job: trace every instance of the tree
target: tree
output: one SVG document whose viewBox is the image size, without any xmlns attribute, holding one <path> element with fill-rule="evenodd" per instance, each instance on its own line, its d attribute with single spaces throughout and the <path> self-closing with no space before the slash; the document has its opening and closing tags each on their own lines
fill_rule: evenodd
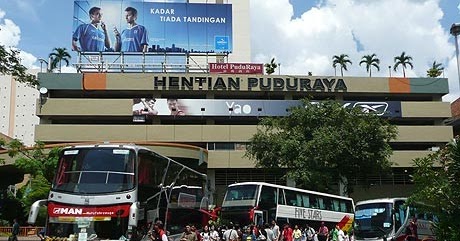
<svg viewBox="0 0 460 241">
<path fill-rule="evenodd" d="M 58 160 L 58 156 L 60 149 L 56 147 L 52 149 L 48 152 L 45 151 L 45 146 L 43 142 L 37 141 L 32 148 L 26 148 L 22 142 L 16 139 L 14 139 L 7 143 L 3 140 L 0 140 L 0 145 L 7 149 L 9 157 L 17 157 L 14 165 L 19 169 L 20 169 L 34 177 L 38 175 L 42 175 L 47 181 L 51 183 L 53 179 L 55 173 Z"/>
<path fill-rule="evenodd" d="M 38 86 L 38 81 L 35 75 L 29 74 L 27 72 L 27 68 L 21 64 L 21 60 L 19 56 L 20 51 L 15 49 L 6 49 L 4 45 L 0 45 L 0 74 L 9 75 L 14 76 L 17 82 L 25 83 L 31 86 Z"/>
<path fill-rule="evenodd" d="M 48 152 L 45 151 L 44 143 L 39 141 L 31 148 L 26 148 L 22 142 L 16 139 L 14 139 L 8 143 L 1 139 L 0 140 L 0 146 L 4 147 L 7 150 L 10 157 L 16 157 L 14 165 L 25 173 L 31 174 L 31 178 L 28 185 L 25 186 L 20 190 L 18 198 L 24 210 L 24 214 L 27 215 L 31 205 L 35 200 L 42 199 L 46 199 L 48 195 L 54 175 L 56 172 L 59 152 L 60 148 L 55 147 Z M 43 216 L 41 221 L 44 220 Z"/>
<path fill-rule="evenodd" d="M 430 77 L 435 78 L 441 75 L 444 69 L 444 68 L 441 63 L 436 63 L 436 61 L 434 61 L 432 66 L 431 68 L 427 70 L 427 77 Z"/>
<path fill-rule="evenodd" d="M 334 55 L 333 58 L 333 67 L 336 68 L 337 64 L 340 65 L 341 72 L 341 76 L 343 76 L 343 70 L 346 70 L 347 72 L 347 64 L 352 64 L 352 61 L 347 57 L 350 57 L 346 54 L 341 54 L 340 56 Z"/>
<path fill-rule="evenodd" d="M 270 62 L 271 63 L 265 63 L 264 68 L 265 66 L 265 70 L 268 75 L 273 74 L 278 66 L 277 62 L 276 64 L 275 62 L 275 58 L 272 58 Z"/>
<path fill-rule="evenodd" d="M 418 158 L 414 160 L 415 170 L 413 176 L 413 180 L 415 185 L 415 189 L 413 193 L 409 198 L 409 202 L 423 211 L 431 213 L 437 216 L 438 221 L 434 225 L 437 240 L 460 240 L 460 221 L 458 217 L 460 213 L 460 143 L 459 145 L 460 138 L 456 137 L 453 141 L 446 145 L 446 147 L 424 158 Z"/>
<path fill-rule="evenodd" d="M 357 108 L 345 108 L 339 102 L 329 101 L 314 103 L 305 98 L 301 105 L 291 108 L 288 117 L 270 117 L 262 119 L 255 135 L 251 138 L 245 155 L 255 161 L 256 167 L 267 168 L 286 168 L 287 176 L 294 179 L 299 187 L 320 191 L 332 191 L 332 187 L 339 183 L 343 184 L 344 192 L 352 192 L 354 183 L 346 181 L 361 178 L 366 180 L 373 175 L 382 173 L 390 168 L 391 164 L 388 158 L 392 152 L 388 142 L 396 137 L 396 127 L 391 125 L 384 119 L 370 113 L 365 113 Z"/>
<path fill-rule="evenodd" d="M 67 52 L 66 48 L 54 48 L 53 51 L 55 52 L 50 53 L 49 56 L 51 60 L 51 68 L 50 70 L 51 72 L 58 67 L 58 63 L 59 65 L 59 72 L 61 72 L 62 62 L 63 60 L 66 64 L 66 66 L 69 66 L 69 60 L 71 59 L 71 55 Z"/>
<path fill-rule="evenodd" d="M 411 61 L 412 61 L 412 57 L 410 56 L 405 55 L 405 52 L 401 52 L 403 53 L 399 56 L 394 57 L 394 61 L 395 63 L 393 68 L 395 72 L 396 71 L 397 71 L 398 66 L 401 65 L 403 70 L 403 75 L 404 79 L 406 77 L 405 73 L 405 69 L 409 66 L 413 69 L 413 65 Z"/>
<path fill-rule="evenodd" d="M 362 59 L 359 64 L 361 67 L 361 64 L 366 64 L 366 70 L 369 74 L 369 77 L 371 77 L 371 71 L 372 67 L 375 67 L 379 72 L 380 68 L 379 67 L 380 61 L 376 56 L 376 54 L 371 54 L 373 55 L 364 55 L 362 58 Z"/>
</svg>

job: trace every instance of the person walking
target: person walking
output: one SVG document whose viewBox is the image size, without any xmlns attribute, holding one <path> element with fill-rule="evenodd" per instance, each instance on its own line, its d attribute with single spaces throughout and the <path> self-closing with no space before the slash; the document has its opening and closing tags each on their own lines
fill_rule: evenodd
<svg viewBox="0 0 460 241">
<path fill-rule="evenodd" d="M 10 237 L 11 241 L 18 241 L 17 235 L 18 236 L 20 231 L 20 227 L 18 222 L 16 218 L 13 221 L 12 232 L 12 236 Z"/>
</svg>

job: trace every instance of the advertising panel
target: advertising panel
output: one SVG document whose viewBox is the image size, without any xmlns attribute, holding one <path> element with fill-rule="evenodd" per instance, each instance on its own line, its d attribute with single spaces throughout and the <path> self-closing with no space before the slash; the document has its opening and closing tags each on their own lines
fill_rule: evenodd
<svg viewBox="0 0 460 241">
<path fill-rule="evenodd" d="M 301 100 L 263 100 L 213 99 L 169 99 L 141 98 L 139 99 L 134 99 L 132 108 L 134 116 L 152 116 L 156 115 L 165 116 L 252 116 L 256 117 L 271 116 L 287 116 L 289 108 L 301 105 Z M 401 117 L 401 103 L 398 101 L 374 102 L 348 101 L 343 101 L 343 108 L 358 108 L 367 113 L 374 113 L 375 115 L 387 117 Z"/>
<path fill-rule="evenodd" d="M 232 52 L 232 4 L 210 4 L 170 2 L 117 1 L 110 1 L 90 0 L 86 1 L 76 0 L 74 4 L 74 15 L 72 41 L 72 49 L 77 51 L 90 52 L 104 52 L 108 51 L 121 52 L 168 52 L 193 53 Z"/>
</svg>

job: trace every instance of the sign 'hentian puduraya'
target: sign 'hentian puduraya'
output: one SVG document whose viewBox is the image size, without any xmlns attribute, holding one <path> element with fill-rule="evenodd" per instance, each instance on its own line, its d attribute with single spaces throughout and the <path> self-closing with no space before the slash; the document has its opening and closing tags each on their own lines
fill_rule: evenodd
<svg viewBox="0 0 460 241">
<path fill-rule="evenodd" d="M 307 78 L 301 77 L 297 78 L 285 77 L 241 77 L 199 76 L 189 76 L 171 75 L 169 76 L 154 76 L 153 82 L 155 90 L 213 90 L 230 91 L 234 90 L 263 91 L 300 91 L 307 92 L 311 91 L 316 92 L 347 92 L 347 86 L 343 78 Z"/>
</svg>

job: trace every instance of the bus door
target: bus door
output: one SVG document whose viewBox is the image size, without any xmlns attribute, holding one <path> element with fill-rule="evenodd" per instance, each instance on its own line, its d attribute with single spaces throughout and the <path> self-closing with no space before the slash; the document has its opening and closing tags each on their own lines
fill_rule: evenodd
<svg viewBox="0 0 460 241">
<path fill-rule="evenodd" d="M 262 225 L 267 221 L 264 218 L 264 212 L 261 210 L 254 210 L 254 224 L 258 225 Z"/>
</svg>

